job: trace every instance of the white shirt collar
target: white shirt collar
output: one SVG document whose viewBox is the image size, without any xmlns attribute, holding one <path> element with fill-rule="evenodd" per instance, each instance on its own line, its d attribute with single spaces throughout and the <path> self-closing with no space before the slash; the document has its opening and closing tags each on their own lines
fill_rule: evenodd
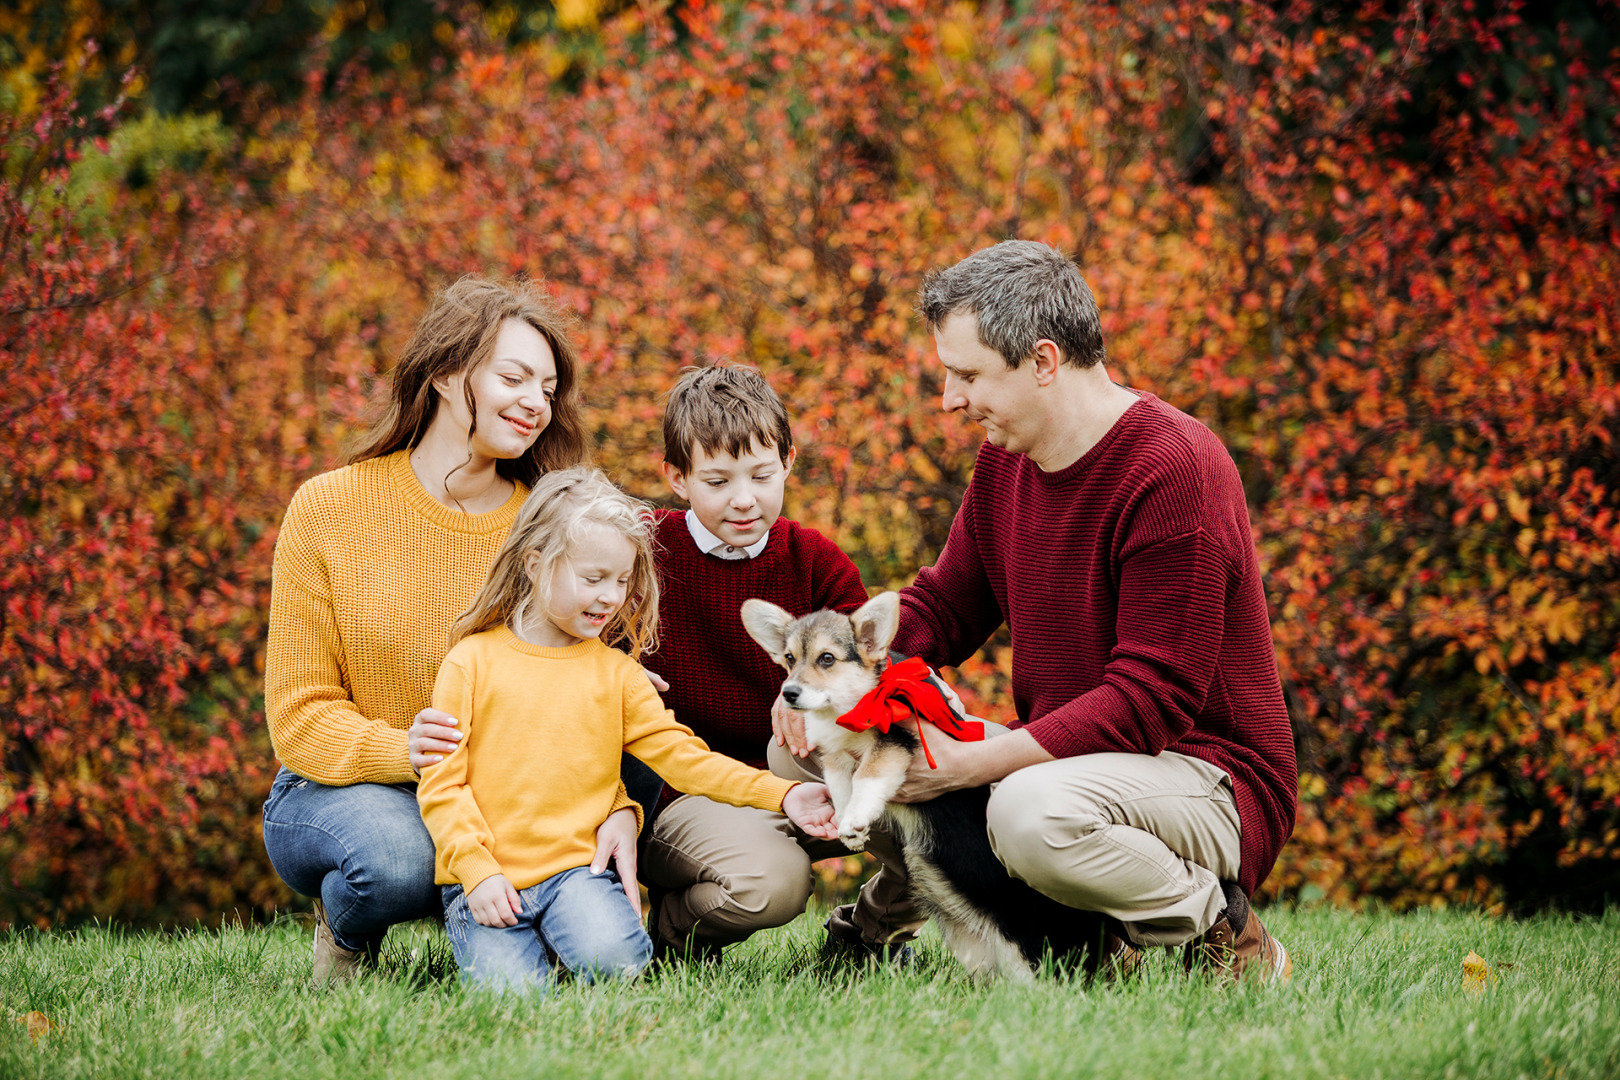
<svg viewBox="0 0 1620 1080">
<path fill-rule="evenodd" d="M 732 560 L 749 559 L 756 557 L 764 550 L 770 535 L 769 529 L 756 543 L 740 548 L 728 544 L 708 530 L 699 520 L 695 512 L 689 509 L 685 516 L 685 521 L 690 534 L 700 551 L 724 559 Z"/>
</svg>

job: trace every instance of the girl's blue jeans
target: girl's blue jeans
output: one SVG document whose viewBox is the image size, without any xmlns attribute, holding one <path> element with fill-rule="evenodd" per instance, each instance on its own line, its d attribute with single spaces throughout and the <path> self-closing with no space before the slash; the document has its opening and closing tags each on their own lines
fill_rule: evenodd
<svg viewBox="0 0 1620 1080">
<path fill-rule="evenodd" d="M 479 924 L 473 917 L 461 885 L 445 886 L 442 892 L 447 933 L 464 983 L 501 990 L 545 989 L 555 977 L 552 960 L 586 982 L 635 977 L 651 959 L 651 941 L 641 925 L 641 913 L 631 906 L 615 870 L 593 875 L 587 866 L 566 870 L 518 892 L 522 907 L 513 927 L 492 927 Z"/>
<path fill-rule="evenodd" d="M 284 768 L 279 769 L 263 811 L 264 846 L 278 875 L 295 892 L 320 899 L 335 940 L 341 946 L 355 951 L 375 947 L 392 924 L 440 915 L 443 909 L 440 888 L 434 882 L 434 847 L 420 816 L 414 785 L 359 784 L 339 787 L 318 784 Z M 662 781 L 639 761 L 625 754 L 621 765 L 630 796 L 649 808 L 655 804 Z"/>
</svg>

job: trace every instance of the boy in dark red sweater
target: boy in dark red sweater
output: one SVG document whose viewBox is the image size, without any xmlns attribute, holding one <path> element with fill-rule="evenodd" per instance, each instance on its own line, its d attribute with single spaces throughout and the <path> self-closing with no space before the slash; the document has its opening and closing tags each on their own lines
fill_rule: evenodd
<svg viewBox="0 0 1620 1080">
<path fill-rule="evenodd" d="M 748 598 L 763 598 L 799 616 L 820 609 L 853 610 L 868 599 L 857 568 L 837 546 L 814 530 L 781 516 L 785 484 L 796 456 L 785 408 L 758 370 L 729 366 L 689 369 L 670 392 L 663 424 L 666 480 L 690 510 L 658 512 L 655 530 L 660 587 L 660 645 L 645 664 L 670 684 L 663 701 L 713 749 L 756 767 L 766 768 L 772 709 L 785 675 L 746 633 L 739 609 Z M 782 814 L 731 806 L 665 789 L 647 830 L 640 872 L 653 901 L 649 930 L 661 951 L 686 949 L 716 956 L 719 947 L 789 921 L 803 911 L 811 889 L 811 861 L 848 853 L 840 843 L 805 836 Z M 859 950 L 860 924 L 868 941 L 903 941 L 921 925 L 907 895 L 898 854 L 885 837 L 867 846 L 887 868 L 867 883 L 854 915 L 828 927 Z"/>
</svg>

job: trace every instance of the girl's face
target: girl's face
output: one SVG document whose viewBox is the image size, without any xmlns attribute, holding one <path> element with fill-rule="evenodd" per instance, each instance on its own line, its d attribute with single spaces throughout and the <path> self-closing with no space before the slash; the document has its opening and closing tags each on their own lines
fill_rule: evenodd
<svg viewBox="0 0 1620 1080">
<path fill-rule="evenodd" d="M 464 432 L 472 430 L 471 449 L 475 457 L 490 459 L 515 459 L 531 448 L 549 423 L 558 379 L 553 351 L 543 335 L 526 322 L 509 318 L 500 325 L 490 359 L 477 367 L 433 382 L 441 398 L 438 412 Z M 470 385 L 477 410 L 476 430 L 467 407 L 465 388 Z"/>
<path fill-rule="evenodd" d="M 620 533 L 600 525 L 590 525 L 575 551 L 552 567 L 550 582 L 550 608 L 544 618 L 530 618 L 531 642 L 552 647 L 566 647 L 585 639 L 599 637 L 613 616 L 625 603 L 636 560 L 635 545 Z M 532 578 L 540 569 L 538 553 L 531 553 L 525 566 Z"/>
</svg>

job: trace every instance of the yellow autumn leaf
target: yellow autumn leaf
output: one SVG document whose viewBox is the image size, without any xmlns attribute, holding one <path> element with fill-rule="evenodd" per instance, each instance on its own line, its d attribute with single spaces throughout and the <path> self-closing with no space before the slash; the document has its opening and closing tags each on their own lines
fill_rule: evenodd
<svg viewBox="0 0 1620 1080">
<path fill-rule="evenodd" d="M 1465 991 L 1472 994 L 1482 994 L 1493 976 L 1485 960 L 1475 952 L 1470 951 L 1463 961 L 1463 986 Z"/>
<path fill-rule="evenodd" d="M 556 0 L 554 7 L 556 24 L 559 29 L 574 30 L 587 28 L 596 24 L 598 17 L 598 10 L 600 6 L 598 0 Z"/>
<path fill-rule="evenodd" d="M 973 34 L 971 26 L 962 20 L 948 19 L 940 23 L 938 33 L 941 44 L 946 54 L 955 59 L 961 59 L 970 55 L 973 47 Z"/>
<path fill-rule="evenodd" d="M 17 1018 L 17 1022 L 24 1024 L 32 1043 L 37 1045 L 40 1039 L 50 1032 L 52 1025 L 48 1018 L 42 1013 L 38 1011 L 31 1011 L 22 1016 Z"/>
</svg>

